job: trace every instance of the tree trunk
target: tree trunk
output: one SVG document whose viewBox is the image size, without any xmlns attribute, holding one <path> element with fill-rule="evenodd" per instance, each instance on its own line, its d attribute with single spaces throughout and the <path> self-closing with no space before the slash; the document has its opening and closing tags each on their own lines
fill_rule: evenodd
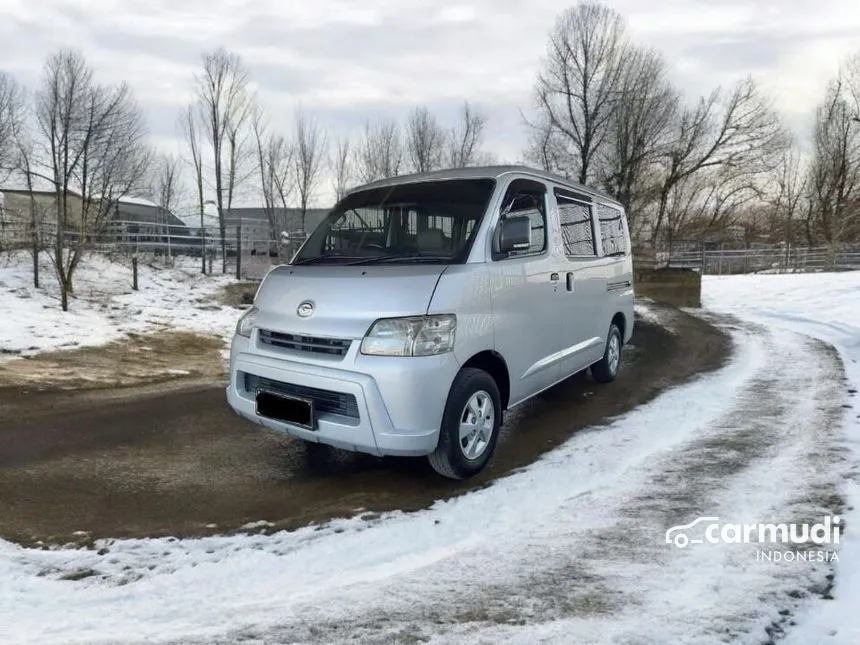
<svg viewBox="0 0 860 645">
<path fill-rule="evenodd" d="M 811 214 L 807 216 L 805 223 L 805 230 L 807 241 L 807 245 L 810 247 L 814 246 L 812 229 L 812 224 L 811 220 L 812 216 Z"/>
<path fill-rule="evenodd" d="M 38 289 L 40 285 L 39 266 L 39 247 L 38 242 L 34 239 L 32 250 L 33 265 L 33 269 L 34 287 Z"/>
<path fill-rule="evenodd" d="M 652 233 L 652 240 L 656 249 L 658 241 L 658 238 L 664 224 L 665 216 L 668 204 L 668 195 L 669 189 L 664 186 L 664 187 L 661 191 L 657 215 Z"/>
<path fill-rule="evenodd" d="M 205 232 L 204 211 L 201 205 L 200 212 L 200 237 L 201 243 L 200 247 L 201 257 L 201 271 L 203 275 L 206 275 L 206 245 Z"/>
<path fill-rule="evenodd" d="M 64 278 L 59 281 L 60 287 L 61 303 L 61 307 L 63 312 L 68 312 L 68 295 L 69 291 L 67 282 Z"/>
<path fill-rule="evenodd" d="M 33 271 L 34 287 L 39 289 L 39 229 L 36 215 L 37 211 L 36 200 L 33 190 L 33 184 L 32 177 L 29 172 L 29 163 L 27 166 L 27 187 L 29 194 L 30 220 L 31 238 L 33 262 Z"/>
<path fill-rule="evenodd" d="M 226 274 L 227 263 L 226 252 L 226 231 L 225 227 L 222 222 L 220 229 L 221 242 L 222 260 L 222 274 Z"/>
</svg>

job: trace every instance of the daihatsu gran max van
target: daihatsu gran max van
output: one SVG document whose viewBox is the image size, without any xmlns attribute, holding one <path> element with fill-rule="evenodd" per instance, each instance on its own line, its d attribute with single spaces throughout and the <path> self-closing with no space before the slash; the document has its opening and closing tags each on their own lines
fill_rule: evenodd
<svg viewBox="0 0 860 645">
<path fill-rule="evenodd" d="M 309 236 L 289 264 L 273 268 L 260 284 L 252 307 L 239 320 L 231 348 L 228 403 L 237 414 L 259 425 L 309 441 L 376 455 L 426 456 L 438 474 L 459 480 L 484 469 L 494 450 L 504 412 L 574 374 L 589 368 L 596 382 L 611 382 L 618 373 L 624 344 L 630 339 L 634 323 L 632 257 L 626 216 L 621 204 L 599 193 L 550 174 L 523 167 L 509 166 L 450 170 L 384 179 L 351 190 Z"/>
</svg>

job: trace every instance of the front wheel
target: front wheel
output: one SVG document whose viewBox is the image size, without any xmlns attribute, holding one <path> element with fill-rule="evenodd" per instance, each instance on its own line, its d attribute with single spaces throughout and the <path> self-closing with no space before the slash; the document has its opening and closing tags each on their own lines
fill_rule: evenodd
<svg viewBox="0 0 860 645">
<path fill-rule="evenodd" d="M 622 341 L 621 333 L 618 327 L 613 323 L 610 327 L 606 343 L 604 354 L 601 360 L 591 366 L 591 372 L 594 379 L 600 383 L 607 383 L 615 380 L 618 373 L 621 361 Z"/>
<path fill-rule="evenodd" d="M 495 448 L 502 414 L 499 390 L 495 380 L 485 371 L 473 368 L 464 368 L 457 375 L 452 385 L 444 411 L 439 440 L 436 450 L 428 456 L 429 463 L 438 474 L 453 479 L 465 479 L 480 472 L 487 464 Z"/>
</svg>

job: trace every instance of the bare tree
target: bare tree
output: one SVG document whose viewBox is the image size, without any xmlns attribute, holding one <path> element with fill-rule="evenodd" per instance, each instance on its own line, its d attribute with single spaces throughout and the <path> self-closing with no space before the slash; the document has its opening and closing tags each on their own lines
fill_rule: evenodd
<svg viewBox="0 0 860 645">
<path fill-rule="evenodd" d="M 719 169 L 719 182 L 746 183 L 749 188 L 762 181 L 778 162 L 778 156 L 785 146 L 786 136 L 780 120 L 768 101 L 762 95 L 752 79 L 744 79 L 728 92 L 718 89 L 692 107 L 683 110 L 673 127 L 672 141 L 666 148 L 660 159 L 661 166 L 652 239 L 656 240 L 665 230 L 671 249 L 672 237 L 676 227 L 669 221 L 670 203 L 673 191 L 690 177 L 699 173 Z"/>
<path fill-rule="evenodd" d="M 788 253 L 791 246 L 794 242 L 795 226 L 804 207 L 805 182 L 806 178 L 803 171 L 800 154 L 796 142 L 792 140 L 786 147 L 773 174 L 773 186 L 770 192 L 768 203 L 770 210 L 770 218 L 769 227 L 770 231 L 782 240 Z"/>
<path fill-rule="evenodd" d="M 33 264 L 33 283 L 35 288 L 40 288 L 40 255 L 43 243 L 42 234 L 42 224 L 49 207 L 43 202 L 38 202 L 35 191 L 37 183 L 40 179 L 36 165 L 36 147 L 30 120 L 32 114 L 25 109 L 24 92 L 19 87 L 7 94 L 5 113 L 8 140 L 6 154 L 7 170 L 23 180 L 28 193 L 28 205 L 27 222 L 29 241 L 29 249 Z"/>
<path fill-rule="evenodd" d="M 670 230 L 676 235 L 692 236 L 703 234 L 707 228 L 704 222 L 705 214 L 709 207 L 716 185 L 713 177 L 708 177 L 705 171 L 698 174 L 690 175 L 675 183 L 670 190 L 666 199 L 665 228 Z"/>
<path fill-rule="evenodd" d="M 198 112 L 193 104 L 187 106 L 180 115 L 180 127 L 188 147 L 193 173 L 195 193 L 195 200 L 200 221 L 200 237 L 201 269 L 202 273 L 206 274 L 205 223 L 204 169 L 200 136 L 200 128 Z"/>
<path fill-rule="evenodd" d="M 846 87 L 847 99 L 853 108 L 855 123 L 860 121 L 860 52 L 857 52 L 846 60 L 842 66 L 840 76 L 844 79 Z"/>
<path fill-rule="evenodd" d="M 207 138 L 212 149 L 211 159 L 213 164 L 216 204 L 218 212 L 222 257 L 222 272 L 226 272 L 226 243 L 225 196 L 229 207 L 236 183 L 240 129 L 249 116 L 249 73 L 239 56 L 221 47 L 203 55 L 203 73 L 195 76 L 195 91 Z"/>
<path fill-rule="evenodd" d="M 523 116 L 523 121 L 529 124 L 529 134 L 527 146 L 524 153 L 524 157 L 526 161 L 546 171 L 570 178 L 575 174 L 570 167 L 570 158 L 565 149 L 564 143 L 561 139 L 560 134 L 545 115 L 538 115 L 537 120 L 531 123 Z"/>
<path fill-rule="evenodd" d="M 460 120 L 450 131 L 448 135 L 448 148 L 445 160 L 446 165 L 451 168 L 460 168 L 478 165 L 486 160 L 486 156 L 480 152 L 487 120 L 486 115 L 474 108 L 467 101 L 463 104 L 460 114 Z"/>
<path fill-rule="evenodd" d="M 617 93 L 604 145 L 598 150 L 597 177 L 602 187 L 624 205 L 631 220 L 635 220 L 639 213 L 653 196 L 653 166 L 671 141 L 672 129 L 680 108 L 680 97 L 669 82 L 667 64 L 655 50 L 631 47 L 621 66 Z M 631 228 L 635 227 L 636 222 L 631 222 Z"/>
<path fill-rule="evenodd" d="M 594 177 L 597 156 L 608 135 L 623 79 L 623 72 L 629 52 L 623 21 L 616 11 L 596 3 L 580 2 L 560 15 L 550 35 L 548 53 L 538 77 L 535 92 L 538 112 L 543 118 L 540 122 L 544 128 L 548 127 L 575 163 L 575 178 L 584 185 Z"/>
<path fill-rule="evenodd" d="M 0 178 L 12 171 L 16 163 L 18 147 L 16 143 L 16 133 L 20 130 L 24 113 L 23 89 L 12 76 L 0 70 Z"/>
<path fill-rule="evenodd" d="M 237 110 L 228 121 L 226 134 L 227 142 L 227 210 L 231 209 L 238 189 L 255 174 L 255 164 L 250 162 L 255 158 L 252 132 L 248 126 L 256 109 L 256 98 L 251 95 L 246 95 L 244 101 L 237 105 Z"/>
<path fill-rule="evenodd" d="M 326 136 L 316 121 L 306 116 L 301 108 L 296 111 L 295 118 L 295 148 L 294 161 L 296 185 L 301 213 L 302 231 L 306 233 L 306 216 L 308 208 L 315 198 L 315 194 L 325 158 L 327 146 Z"/>
<path fill-rule="evenodd" d="M 742 222 L 744 217 L 758 200 L 762 199 L 764 194 L 760 186 L 742 174 L 735 173 L 730 167 L 718 166 L 689 175 L 673 185 L 667 200 L 665 220 L 665 228 L 675 236 L 680 233 L 699 237 L 724 231 L 729 227 Z"/>
<path fill-rule="evenodd" d="M 851 74 L 851 68 L 846 66 L 841 69 L 839 75 L 829 83 L 824 102 L 817 108 L 814 130 L 812 158 L 809 173 L 808 186 L 810 207 L 806 219 L 807 238 L 810 244 L 820 240 L 829 245 L 834 245 L 860 232 L 860 130 L 853 100 L 854 91 Z"/>
<path fill-rule="evenodd" d="M 182 198 L 184 189 L 181 159 L 174 154 L 161 152 L 154 155 L 150 169 L 150 177 L 146 192 L 152 201 L 162 208 L 169 210 L 173 210 Z"/>
<path fill-rule="evenodd" d="M 366 122 L 362 139 L 355 153 L 355 166 L 358 177 L 364 183 L 384 178 L 396 176 L 400 174 L 403 158 L 403 148 L 397 124 L 393 119 L 384 119 L 374 124 Z"/>
<path fill-rule="evenodd" d="M 422 173 L 440 168 L 442 163 L 445 140 L 445 132 L 439 125 L 435 117 L 426 106 L 417 106 L 411 113 L 408 120 L 406 130 L 406 150 L 413 172 Z"/>
<path fill-rule="evenodd" d="M 292 188 L 291 175 L 293 171 L 294 157 L 294 150 L 283 136 L 267 133 L 268 123 L 261 109 L 257 108 L 252 119 L 252 129 L 254 137 L 261 191 L 265 211 L 269 225 L 271 238 L 276 245 L 279 259 L 283 254 L 281 235 L 283 224 L 277 216 L 279 207 L 286 210 Z"/>
<path fill-rule="evenodd" d="M 36 99 L 36 116 L 40 150 L 45 154 L 38 160 L 44 170 L 39 175 L 50 183 L 56 195 L 56 233 L 51 257 L 60 287 L 62 310 L 68 311 L 68 295 L 73 292 L 73 276 L 84 252 L 96 236 L 100 234 L 112 208 L 144 180 L 150 156 L 144 142 L 146 132 L 142 115 L 127 84 L 104 86 L 95 84 L 91 70 L 79 52 L 62 50 L 48 58 L 44 68 L 42 84 Z"/>
<path fill-rule="evenodd" d="M 167 239 L 168 255 L 171 255 L 171 240 L 172 232 L 170 226 L 170 217 L 177 205 L 183 197 L 184 188 L 181 159 L 175 155 L 168 153 L 161 153 L 154 156 L 151 168 L 149 185 L 146 192 L 150 198 L 159 208 L 159 214 L 163 221 L 163 232 Z"/>
<path fill-rule="evenodd" d="M 336 201 L 340 201 L 344 197 L 348 190 L 352 181 L 353 169 L 351 155 L 351 146 L 350 141 L 347 137 L 337 140 L 331 164 L 332 168 L 333 186 Z"/>
</svg>

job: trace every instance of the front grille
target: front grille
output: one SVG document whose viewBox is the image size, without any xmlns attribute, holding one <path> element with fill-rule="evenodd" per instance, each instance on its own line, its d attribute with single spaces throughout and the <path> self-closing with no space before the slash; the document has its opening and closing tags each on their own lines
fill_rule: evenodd
<svg viewBox="0 0 860 645">
<path fill-rule="evenodd" d="M 308 336 L 278 332 L 262 329 L 259 332 L 259 339 L 261 343 L 295 351 L 307 352 L 335 356 L 343 356 L 347 353 L 352 341 L 348 339 L 343 339 Z"/>
<path fill-rule="evenodd" d="M 279 394 L 299 397 L 312 400 L 316 411 L 320 413 L 327 413 L 334 414 L 359 420 L 358 404 L 354 395 L 282 382 L 250 374 L 245 374 L 244 381 L 246 391 L 254 393 L 258 389 L 264 389 Z"/>
</svg>

